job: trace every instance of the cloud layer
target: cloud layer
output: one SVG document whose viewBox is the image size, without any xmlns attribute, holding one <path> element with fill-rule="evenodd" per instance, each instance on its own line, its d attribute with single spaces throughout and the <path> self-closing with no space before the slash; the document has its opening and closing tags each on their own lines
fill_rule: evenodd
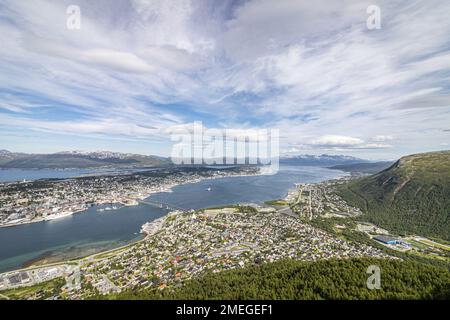
<svg viewBox="0 0 450 320">
<path fill-rule="evenodd" d="M 166 153 L 170 142 L 166 129 L 200 120 L 210 128 L 280 128 L 282 151 L 315 152 L 336 151 L 377 158 L 395 157 L 407 153 L 439 149 L 449 141 L 450 103 L 449 79 L 450 75 L 450 4 L 446 1 L 313 1 L 209 1 L 125 0 L 109 1 L 3 0 L 0 5 L 0 31 L 3 36 L 0 52 L 0 127 L 3 147 L 37 152 L 45 145 L 45 150 L 78 149 L 86 146 L 86 138 L 92 143 L 109 140 L 108 147 L 115 150 L 148 153 Z M 367 6 L 373 4 L 380 6 L 382 22 L 380 30 L 367 30 Z M 74 4 L 81 8 L 81 30 L 70 30 L 66 28 L 67 7 Z M 42 135 L 43 143 L 37 147 L 29 135 Z M 138 147 L 143 141 L 154 141 L 144 150 Z"/>
</svg>

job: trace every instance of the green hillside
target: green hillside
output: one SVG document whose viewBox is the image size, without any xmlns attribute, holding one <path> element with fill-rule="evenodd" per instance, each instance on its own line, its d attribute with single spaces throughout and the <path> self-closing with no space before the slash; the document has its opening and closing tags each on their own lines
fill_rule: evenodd
<svg viewBox="0 0 450 320">
<path fill-rule="evenodd" d="M 390 161 L 382 161 L 380 162 L 369 162 L 361 163 L 345 164 L 337 165 L 329 167 L 327 168 L 333 169 L 340 170 L 348 172 L 362 173 L 373 174 L 385 169 L 389 167 L 394 163 Z"/>
<path fill-rule="evenodd" d="M 211 273 L 199 278 L 188 281 L 181 287 L 176 289 L 154 290 L 135 290 L 107 296 L 97 296 L 93 299 L 176 299 L 189 300 L 224 299 L 228 300 L 243 299 L 284 299 L 307 300 L 336 299 L 448 299 L 450 295 L 450 274 L 449 270 L 412 262 L 396 260 L 367 259 L 335 260 L 325 260 L 314 262 L 304 262 L 293 260 L 284 260 L 266 264 L 221 272 L 215 274 Z M 366 285 L 368 276 L 367 269 L 371 265 L 378 265 L 381 270 L 381 288 L 377 290 L 369 290 Z"/>
<path fill-rule="evenodd" d="M 367 220 L 398 233 L 411 233 L 450 240 L 450 151 L 441 151 L 407 156 L 402 158 L 390 167 L 376 174 L 353 181 L 343 186 L 338 193 L 351 204 L 361 208 L 365 213 Z"/>
<path fill-rule="evenodd" d="M 34 154 L 12 153 L 4 150 L 0 150 L 4 152 L 0 154 L 0 169 L 56 169 L 79 168 L 98 168 L 102 167 L 119 168 L 166 166 L 171 164 L 170 159 L 156 156 L 149 156 L 133 154 L 125 154 L 108 152 L 86 153 L 85 154 L 77 153 Z"/>
</svg>

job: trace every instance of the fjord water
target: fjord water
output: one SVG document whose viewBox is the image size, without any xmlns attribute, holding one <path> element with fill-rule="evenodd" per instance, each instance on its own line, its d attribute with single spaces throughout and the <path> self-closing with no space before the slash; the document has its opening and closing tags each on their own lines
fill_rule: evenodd
<svg viewBox="0 0 450 320">
<path fill-rule="evenodd" d="M 91 173 L 91 170 L 75 169 L 60 170 L 48 169 L 0 169 L 0 182 L 10 182 L 26 180 L 35 180 L 47 178 L 59 178 L 57 179 L 70 178 Z"/>
<path fill-rule="evenodd" d="M 83 256 L 97 252 L 114 248 L 141 239 L 140 228 L 144 223 L 160 217 L 166 214 L 168 209 L 145 205 L 139 205 L 130 207 L 124 207 L 117 210 L 99 212 L 96 207 L 89 208 L 87 211 L 67 217 L 49 221 L 4 228 L 0 228 L 0 272 L 19 268 L 33 260 L 46 259 L 51 262 Z M 343 176 L 344 172 L 317 167 L 284 166 L 276 175 L 269 175 L 238 177 L 229 177 L 198 182 L 174 187 L 172 192 L 157 193 L 150 196 L 151 200 L 164 202 L 186 209 L 194 209 L 238 203 L 261 203 L 267 200 L 276 199 L 284 197 L 289 189 L 293 188 L 295 183 L 309 183 L 318 182 Z"/>
<path fill-rule="evenodd" d="M 146 171 L 155 170 L 155 168 L 149 168 L 145 169 L 141 168 L 129 169 L 95 168 L 97 169 L 0 169 L 0 182 L 10 182 L 21 181 L 25 180 L 29 181 L 41 179 L 61 179 L 72 178 L 81 176 L 85 175 L 100 174 L 112 174 L 117 173 L 121 174 L 130 173 L 138 171 Z"/>
<path fill-rule="evenodd" d="M 343 172 L 325 168 L 309 166 L 305 167 L 295 166 L 283 166 L 277 174 L 273 175 L 264 175 L 240 177 L 228 177 L 215 180 L 204 180 L 198 183 L 177 186 L 173 188 L 173 192 L 154 193 L 149 199 L 171 204 L 186 209 L 197 209 L 217 206 L 229 204 L 246 203 L 255 203 L 260 204 L 267 200 L 279 199 L 285 197 L 288 190 L 294 188 L 294 183 L 310 183 L 319 182 L 343 176 Z"/>
</svg>

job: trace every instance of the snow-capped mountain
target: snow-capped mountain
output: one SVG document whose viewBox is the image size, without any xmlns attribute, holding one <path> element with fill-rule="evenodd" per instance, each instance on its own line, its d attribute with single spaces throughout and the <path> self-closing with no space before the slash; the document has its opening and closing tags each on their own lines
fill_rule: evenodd
<svg viewBox="0 0 450 320">
<path fill-rule="evenodd" d="M 142 157 L 142 155 L 133 154 L 129 153 L 125 153 L 106 151 L 96 151 L 92 152 L 86 151 L 62 151 L 64 152 L 59 152 L 55 154 L 64 155 L 81 156 L 96 159 L 126 159 L 132 157 Z"/>
<path fill-rule="evenodd" d="M 171 164 L 170 160 L 166 158 L 155 156 L 140 155 L 136 154 L 105 151 L 85 152 L 87 151 L 67 151 L 50 154 L 38 154 L 12 153 L 6 150 L 0 150 L 0 168 L 18 168 L 27 169 L 56 168 L 60 169 L 69 168 L 85 168 L 108 167 L 137 167 L 160 166 Z"/>
<path fill-rule="evenodd" d="M 368 160 L 362 159 L 356 157 L 345 155 L 330 155 L 326 154 L 318 155 L 310 155 L 305 154 L 301 155 L 293 155 L 282 157 L 279 162 L 284 164 L 299 165 L 307 165 L 328 166 L 332 165 L 345 164 L 360 163 L 369 162 Z"/>
<path fill-rule="evenodd" d="M 0 156 L 3 156 L 11 154 L 11 152 L 7 150 L 3 149 L 1 150 L 0 151 Z"/>
<path fill-rule="evenodd" d="M 0 151 L 0 160 L 6 161 L 14 158 L 14 153 L 11 152 L 7 150 L 3 149 L 1 150 Z"/>
</svg>

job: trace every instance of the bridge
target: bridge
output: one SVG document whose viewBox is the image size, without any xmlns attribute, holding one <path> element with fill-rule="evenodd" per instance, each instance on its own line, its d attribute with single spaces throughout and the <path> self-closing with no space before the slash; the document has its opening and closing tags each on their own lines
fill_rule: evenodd
<svg viewBox="0 0 450 320">
<path fill-rule="evenodd" d="M 171 204 L 163 202 L 158 201 L 154 201 L 146 199 L 147 200 L 139 200 L 138 202 L 141 204 L 143 204 L 161 208 L 165 208 L 168 210 L 176 210 L 185 212 L 190 210 L 181 208 Z"/>
</svg>

